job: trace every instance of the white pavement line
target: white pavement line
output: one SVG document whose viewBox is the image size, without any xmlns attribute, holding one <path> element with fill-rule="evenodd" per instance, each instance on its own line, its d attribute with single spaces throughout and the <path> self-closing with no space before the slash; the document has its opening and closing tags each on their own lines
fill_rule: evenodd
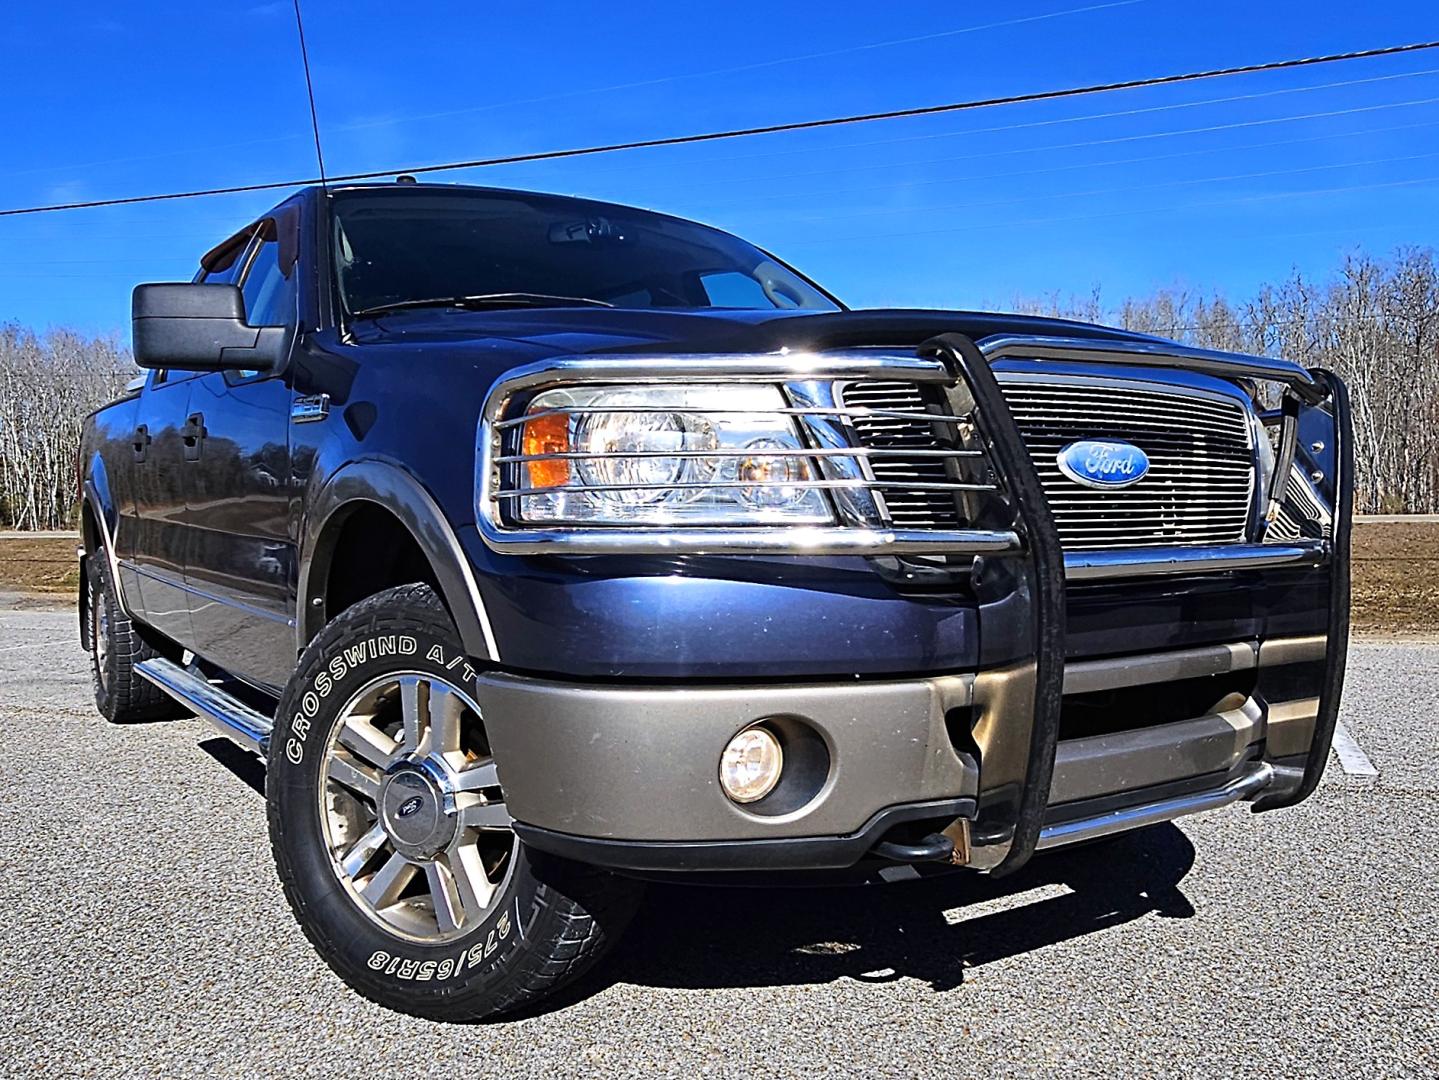
<svg viewBox="0 0 1439 1080">
<path fill-rule="evenodd" d="M 1341 722 L 1337 722 L 1333 737 L 1333 749 L 1345 773 L 1352 776 L 1375 778 L 1379 777 L 1379 772 L 1359 745 Z"/>
<path fill-rule="evenodd" d="M 47 647 L 53 647 L 70 643 L 69 637 L 52 641 L 37 642 L 16 646 L 0 648 L 0 653 L 6 653 L 28 649 Z"/>
</svg>

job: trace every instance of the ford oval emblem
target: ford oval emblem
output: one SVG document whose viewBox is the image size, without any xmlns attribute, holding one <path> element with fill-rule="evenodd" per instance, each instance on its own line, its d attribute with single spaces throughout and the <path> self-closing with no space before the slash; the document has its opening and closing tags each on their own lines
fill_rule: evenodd
<svg viewBox="0 0 1439 1080">
<path fill-rule="evenodd" d="M 1058 467 L 1069 478 L 1079 484 L 1094 488 L 1120 488 L 1136 483 L 1148 473 L 1149 459 L 1142 449 L 1128 442 L 1101 440 L 1083 440 L 1071 443 L 1060 450 L 1057 456 Z"/>
<path fill-rule="evenodd" d="M 405 800 L 398 808 L 396 812 L 397 817 L 402 818 L 408 818 L 417 812 L 423 804 L 422 796 L 416 795 Z"/>
</svg>

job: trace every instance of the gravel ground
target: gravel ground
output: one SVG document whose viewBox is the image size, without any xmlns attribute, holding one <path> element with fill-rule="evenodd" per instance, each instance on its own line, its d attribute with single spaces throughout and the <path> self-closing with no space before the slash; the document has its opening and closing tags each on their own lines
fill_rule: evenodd
<svg viewBox="0 0 1439 1080">
<path fill-rule="evenodd" d="M 879 888 L 763 891 L 656 888 L 615 956 L 600 972 L 545 1014 L 479 1026 L 441 1026 L 390 1014 L 352 995 L 313 954 L 286 910 L 269 861 L 257 770 L 195 720 L 113 729 L 95 714 L 70 611 L 0 610 L 0 718 L 11 746 L 0 761 L 0 892 L 8 928 L 0 958 L 0 1075 L 641 1075 L 750 1074 L 1221 1076 L 1432 1076 L 1439 1072 L 1439 887 L 1436 883 L 1439 645 L 1361 644 L 1354 648 L 1345 723 L 1382 775 L 1363 784 L 1332 765 L 1320 792 L 1299 808 L 1256 817 L 1240 806 L 1130 836 L 1109 847 L 1042 857 L 1016 880 L 951 879 Z"/>
</svg>

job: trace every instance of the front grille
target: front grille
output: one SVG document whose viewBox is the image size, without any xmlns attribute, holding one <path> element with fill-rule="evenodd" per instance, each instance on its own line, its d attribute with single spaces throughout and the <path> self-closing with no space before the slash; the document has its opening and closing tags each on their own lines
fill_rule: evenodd
<svg viewBox="0 0 1439 1080">
<path fill-rule="evenodd" d="M 895 527 L 918 529 L 941 529 L 957 527 L 959 514 L 954 494 L 945 491 L 908 489 L 902 485 L 913 483 L 940 483 L 955 479 L 944 459 L 927 456 L 924 452 L 954 446 L 945 440 L 944 427 L 912 419 L 860 414 L 850 418 L 863 447 L 887 451 L 884 455 L 868 459 L 876 480 L 897 485 L 883 489 L 882 497 Z M 849 384 L 842 389 L 842 400 L 847 407 L 912 413 L 941 412 L 940 402 L 928 400 L 918 384 L 894 381 L 868 381 Z"/>
<path fill-rule="evenodd" d="M 1048 495 L 1063 546 L 1068 550 L 1232 543 L 1245 541 L 1253 493 L 1254 469 L 1249 412 L 1239 400 L 1120 383 L 1011 380 L 1002 383 L 1004 394 Z M 1060 451 L 1072 442 L 1091 439 L 1127 441 L 1141 448 L 1151 461 L 1147 476 L 1128 487 L 1104 490 L 1085 487 L 1063 475 L 1056 460 Z"/>
<path fill-rule="evenodd" d="M 1248 409 L 1239 400 L 1111 381 L 1037 381 L 1009 379 L 1000 384 L 1049 498 L 1063 548 L 1073 551 L 1119 548 L 1232 543 L 1245 541 L 1255 480 Z M 905 489 L 902 484 L 954 480 L 958 463 L 925 456 L 922 451 L 956 446 L 951 425 L 862 414 L 851 419 L 862 446 L 885 449 L 886 454 L 869 459 L 877 479 L 888 482 L 883 498 L 895 525 L 908 528 L 951 528 L 961 524 L 963 515 L 953 493 Z M 1121 489 L 1090 489 L 1067 478 L 1058 467 L 1057 454 L 1071 442 L 1092 439 L 1122 440 L 1141 447 L 1151 461 L 1148 474 L 1136 483 Z M 846 406 L 906 412 L 949 411 L 941 402 L 927 400 L 928 391 L 913 383 L 871 381 L 848 384 L 841 394 Z"/>
</svg>

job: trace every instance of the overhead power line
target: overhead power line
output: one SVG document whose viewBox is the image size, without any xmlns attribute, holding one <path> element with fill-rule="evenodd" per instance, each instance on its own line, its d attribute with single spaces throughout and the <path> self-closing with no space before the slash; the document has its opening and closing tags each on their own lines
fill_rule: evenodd
<svg viewBox="0 0 1439 1080">
<path fill-rule="evenodd" d="M 893 144 L 898 141 L 931 140 L 1114 118 L 1250 99 L 1438 74 L 1439 68 L 1371 78 L 1324 83 L 1244 95 L 1200 99 L 1160 106 L 1085 114 L 1048 120 L 985 127 L 893 140 L 846 143 L 761 154 L 702 159 L 703 165 L 837 149 Z M 1438 96 L 1339 109 L 1286 115 L 1231 123 L 1183 128 L 1170 128 L 1123 136 L 1056 143 L 1043 143 L 983 151 L 983 159 L 1087 148 L 1363 114 L 1439 103 Z M 1437 120 L 1353 130 L 1294 139 L 1205 148 L 1098 162 L 1083 161 L 1059 166 L 944 177 L 937 180 L 905 181 L 911 186 L 967 180 L 1028 176 L 1121 164 L 1342 139 L 1439 125 Z M 761 178 L 765 183 L 814 176 L 833 177 L 836 173 L 912 168 L 956 162 L 974 163 L 976 156 L 972 151 L 961 155 L 908 160 L 868 161 L 786 173 L 767 173 Z M 213 242 L 213 233 L 178 234 L 172 231 L 147 236 L 139 234 L 105 235 L 86 231 L 87 240 L 182 239 Z M 699 187 L 753 185 L 757 177 L 708 175 L 683 181 L 687 193 Z M 233 217 L 189 218 L 187 222 L 222 229 L 234 228 Z M 798 197 L 798 191 L 747 197 L 742 204 L 747 207 L 758 201 Z M 818 194 L 843 194 L 887 189 L 880 186 L 826 190 Z M 49 232 L 28 238 L 37 241 L 54 241 L 56 236 Z M 12 239 L 27 239 L 15 234 L 6 234 Z"/>
<path fill-rule="evenodd" d="M 1419 52 L 1439 48 L 1439 40 L 1354 51 L 1053 90 L 886 111 L 623 142 L 444 163 L 383 169 L 328 177 L 329 184 L 378 179 L 403 173 L 411 175 L 563 159 L 643 149 L 648 149 L 809 130 L 896 119 L 913 118 L 1168 85 Z M 303 178 L 244 185 L 56 204 L 0 210 L 0 217 L 283 189 L 319 182 L 318 178 Z"/>
<path fill-rule="evenodd" d="M 1338 88 L 1384 83 L 1439 74 L 1439 69 L 1431 68 L 1355 79 L 1349 79 L 1139 107 L 1095 112 L 944 131 L 856 141 L 790 147 L 786 149 L 695 159 L 685 164 L 707 167 L 719 163 L 760 160 L 843 150 L 894 146 L 1058 126 L 1187 110 L 1222 104 L 1313 93 Z M 1428 103 L 1426 99 L 1418 102 L 1396 102 L 1361 108 L 1252 121 L 1216 128 L 1170 129 L 1158 132 L 1066 145 L 1085 146 L 1107 141 L 1124 141 L 1279 122 L 1289 119 L 1304 119 Z M 586 173 L 587 178 L 630 171 L 632 165 L 617 168 L 593 169 Z M 902 162 L 840 166 L 844 169 L 902 167 L 909 163 Z M 703 178 L 686 184 L 728 183 L 728 179 Z M 989 151 L 985 154 L 1030 152 L 1027 146 L 1016 150 Z M 817 172 L 830 177 L 836 169 L 832 166 Z M 766 180 L 778 177 L 767 175 Z"/>
<path fill-rule="evenodd" d="M 1439 157 L 1439 150 L 1415 154 L 1317 164 L 1283 169 L 1271 169 L 1213 176 L 1191 176 L 1143 184 L 1127 184 L 1097 188 L 1064 190 L 1038 195 L 1029 194 L 976 201 L 923 206 L 924 213 L 983 209 L 1106 195 L 1126 195 L 1254 179 L 1268 179 L 1374 166 L 1426 161 Z M 152 255 L 139 253 L 117 258 L 49 259 L 25 260 L 25 267 L 44 266 L 97 265 L 104 266 L 153 263 Z M 846 210 L 844 216 L 846 221 L 877 216 L 912 213 L 914 207 L 905 206 Z M 986 176 L 954 176 L 943 182 L 996 178 L 1022 173 L 999 173 Z M 1149 158 L 1138 158 L 1087 164 L 1083 168 L 1120 165 Z M 1072 164 L 1038 172 L 1059 172 L 1075 168 Z M 869 187 L 850 190 L 839 194 L 877 190 L 882 188 Z M 1142 208 L 1128 207 L 1126 213 L 1144 213 Z M 1289 192 L 1279 192 L 1262 198 L 1282 197 Z"/>
<path fill-rule="evenodd" d="M 383 118 L 351 121 L 330 126 L 331 131 L 350 132 L 415 122 L 512 109 L 519 107 L 735 74 L 899 46 L 920 44 L 953 37 L 1146 3 L 1150 0 L 1116 0 L 1109 2 L 984 23 L 921 35 L 862 43 L 830 50 L 772 58 L 729 67 L 683 72 L 622 83 L 571 89 L 536 97 L 502 100 L 436 112 L 399 114 L 387 113 Z M 146 162 L 190 154 L 219 152 L 265 144 L 291 142 L 304 136 L 289 134 L 107 159 L 67 164 L 53 164 L 5 172 L 1 178 L 137 162 Z"/>
<path fill-rule="evenodd" d="M 350 131 L 397 123 L 448 118 L 512 108 L 517 106 L 541 104 L 612 92 L 648 88 L 669 84 L 768 69 L 799 63 L 896 47 L 927 43 L 985 31 L 1012 27 L 1140 4 L 1149 0 L 1116 0 L 1108 2 L 1026 16 L 1009 18 L 926 34 L 864 43 L 816 52 L 779 57 L 726 67 L 679 73 L 608 85 L 555 92 L 536 97 L 506 100 L 430 113 L 387 116 L 382 119 L 344 124 L 341 129 Z"/>
</svg>

